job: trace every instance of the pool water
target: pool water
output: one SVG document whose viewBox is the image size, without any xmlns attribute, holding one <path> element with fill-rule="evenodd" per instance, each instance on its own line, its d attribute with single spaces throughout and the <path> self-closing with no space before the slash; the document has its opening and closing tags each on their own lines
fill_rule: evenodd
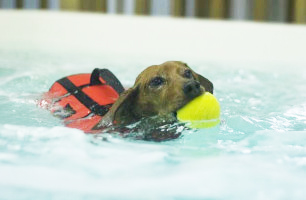
<svg viewBox="0 0 306 200">
<path fill-rule="evenodd" d="M 305 194 L 306 180 L 306 114 L 305 71 L 283 71 L 247 69 L 243 66 L 229 67 L 223 63 L 208 63 L 200 61 L 190 64 L 194 70 L 210 79 L 215 84 L 215 94 L 220 102 L 222 111 L 220 125 L 211 129 L 187 130 L 177 139 L 159 143 L 119 138 L 111 135 L 86 135 L 82 131 L 64 127 L 59 119 L 55 118 L 47 111 L 36 106 L 37 101 L 43 92 L 47 91 L 54 81 L 66 75 L 82 72 L 90 72 L 95 67 L 108 66 L 126 86 L 131 86 L 137 74 L 146 67 L 148 61 L 141 63 L 120 63 L 105 59 L 93 59 L 87 61 L 77 56 L 50 55 L 38 52 L 0 51 L 0 162 L 0 199 L 177 199 L 303 199 Z M 131 69 L 125 66 L 136 66 Z M 259 65 L 259 69 L 266 68 Z"/>
</svg>

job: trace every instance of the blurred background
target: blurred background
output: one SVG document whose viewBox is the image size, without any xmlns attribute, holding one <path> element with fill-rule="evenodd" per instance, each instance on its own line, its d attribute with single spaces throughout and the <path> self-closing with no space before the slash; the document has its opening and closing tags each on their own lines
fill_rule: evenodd
<svg viewBox="0 0 306 200">
<path fill-rule="evenodd" d="M 249 20 L 270 22 L 306 24 L 306 0 L 0 0 L 0 9 L 37 9 L 60 10 L 64 10 L 86 12 L 107 13 L 112 14 L 135 15 L 141 15 L 162 16 L 200 18 L 222 19 L 237 20 Z"/>
</svg>

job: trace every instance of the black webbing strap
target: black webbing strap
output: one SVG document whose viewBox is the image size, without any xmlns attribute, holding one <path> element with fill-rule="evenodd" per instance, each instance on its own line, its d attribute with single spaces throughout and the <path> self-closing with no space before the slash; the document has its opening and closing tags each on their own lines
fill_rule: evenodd
<svg viewBox="0 0 306 200">
<path fill-rule="evenodd" d="M 60 84 L 72 95 L 74 96 L 93 113 L 98 115 L 103 116 L 109 111 L 109 106 L 105 105 L 107 106 L 100 105 L 93 100 L 88 96 L 80 89 L 72 83 L 69 79 L 65 77 L 57 81 Z"/>
<path fill-rule="evenodd" d="M 125 90 L 121 83 L 113 73 L 107 69 L 101 69 L 95 68 L 91 74 L 90 85 L 97 85 L 101 84 L 99 77 L 100 77 L 105 81 L 107 85 L 111 86 L 119 95 Z"/>
</svg>

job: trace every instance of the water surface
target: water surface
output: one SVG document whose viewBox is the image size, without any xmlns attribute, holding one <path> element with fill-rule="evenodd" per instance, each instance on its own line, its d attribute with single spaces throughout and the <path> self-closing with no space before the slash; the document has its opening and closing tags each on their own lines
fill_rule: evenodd
<svg viewBox="0 0 306 200">
<path fill-rule="evenodd" d="M 282 70 L 277 71 L 267 63 L 248 68 L 244 64 L 215 62 L 209 62 L 205 60 L 193 60 L 188 63 L 194 70 L 208 78 L 214 83 L 216 96 L 220 102 L 222 111 L 221 122 L 216 128 L 186 131 L 177 139 L 160 143 L 118 138 L 111 135 L 99 136 L 85 134 L 79 130 L 64 127 L 59 119 L 55 118 L 47 111 L 36 106 L 36 101 L 43 92 L 47 91 L 54 81 L 66 75 L 85 72 L 89 74 L 94 67 L 109 67 L 127 87 L 132 85 L 137 74 L 150 64 L 159 64 L 162 60 L 153 57 L 147 59 L 119 62 L 113 58 L 105 57 L 83 57 L 79 55 L 53 54 L 35 51 L 4 50 L 0 48 L 0 199 L 163 199 L 304 199 L 306 184 L 306 115 L 305 70 L 290 70 L 290 66 L 282 63 Z M 107 137 L 108 141 L 103 141 L 103 137 Z"/>
</svg>

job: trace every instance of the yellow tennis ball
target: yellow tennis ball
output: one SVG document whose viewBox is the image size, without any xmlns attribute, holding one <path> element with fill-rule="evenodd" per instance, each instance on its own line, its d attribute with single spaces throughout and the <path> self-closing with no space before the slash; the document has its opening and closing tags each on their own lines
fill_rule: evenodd
<svg viewBox="0 0 306 200">
<path fill-rule="evenodd" d="M 206 92 L 202 95 L 197 97 L 191 101 L 186 105 L 184 107 L 177 111 L 177 117 L 179 121 L 183 122 L 187 122 L 186 125 L 191 128 L 209 128 L 217 125 L 220 121 L 220 106 L 218 101 L 211 93 L 207 92 Z"/>
</svg>

